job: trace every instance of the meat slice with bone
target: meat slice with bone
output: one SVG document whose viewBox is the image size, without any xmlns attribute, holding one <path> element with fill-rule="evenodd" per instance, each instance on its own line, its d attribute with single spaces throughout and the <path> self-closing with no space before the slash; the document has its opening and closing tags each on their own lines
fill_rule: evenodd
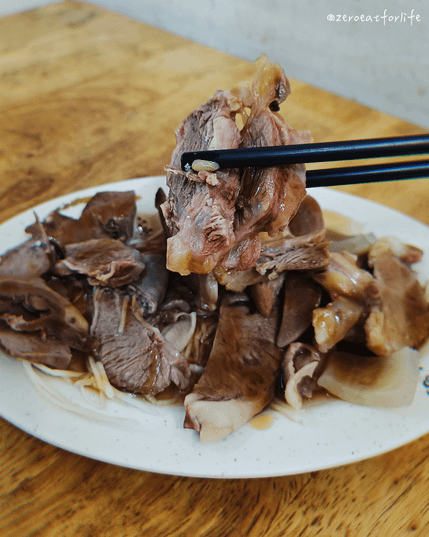
<svg viewBox="0 0 429 537">
<path fill-rule="evenodd" d="M 291 144 L 309 140 L 309 135 L 291 129 L 277 112 L 280 103 L 285 100 L 290 91 L 289 84 L 279 64 L 272 65 L 263 55 L 257 62 L 257 74 L 252 84 L 244 84 L 229 91 L 218 91 L 213 98 L 189 115 L 176 132 L 177 144 L 168 169 L 167 183 L 170 188 L 168 198 L 162 207 L 167 225 L 171 235 L 167 243 L 167 268 L 182 274 L 211 272 L 219 263 L 227 270 L 234 269 L 243 270 L 253 267 L 261 251 L 259 232 L 266 230 L 271 234 L 287 226 L 305 195 L 305 169 L 303 165 L 282 166 L 260 169 L 251 169 L 193 173 L 180 171 L 180 155 L 186 151 Z M 240 132 L 235 119 L 239 115 L 245 124 Z"/>
<path fill-rule="evenodd" d="M 217 328 L 213 345 L 205 370 L 191 394 L 187 395 L 184 402 L 186 410 L 185 427 L 199 431 L 201 441 L 207 443 L 217 441 L 240 427 L 271 402 L 274 392 L 276 380 L 280 364 L 281 352 L 275 344 L 278 316 L 276 307 L 267 319 L 253 309 L 246 294 L 228 294 L 223 298 L 220 308 L 219 324 Z"/>
<path fill-rule="evenodd" d="M 429 332 L 429 309 L 424 287 L 420 283 L 410 264 L 420 260 L 422 253 L 419 249 L 385 237 L 378 240 L 370 247 L 367 258 L 369 272 L 358 266 L 357 257 L 345 252 L 332 254 L 327 270 L 313 277 L 330 293 L 331 301 L 325 307 L 314 309 L 313 322 L 316 340 L 321 351 L 326 352 L 347 335 L 351 329 L 359 326 L 364 330 L 367 348 L 378 355 L 386 356 L 406 346 L 417 349 L 427 339 Z"/>
<path fill-rule="evenodd" d="M 384 238 L 374 244 L 370 249 L 367 262 L 373 271 L 378 290 L 378 296 L 365 323 L 365 329 L 368 348 L 377 354 L 385 356 L 407 346 L 417 350 L 427 338 L 429 333 L 429 309 L 424 287 L 420 283 L 415 273 L 409 264 L 420 260 L 422 252 L 412 246 L 402 244 L 395 239 Z"/>
<path fill-rule="evenodd" d="M 314 328 L 316 341 L 321 352 L 326 352 L 345 337 L 345 336 L 367 312 L 378 291 L 373 277 L 369 272 L 358 267 L 356 256 L 345 252 L 340 253 L 332 253 L 326 270 L 313 277 L 319 283 L 329 292 L 331 300 L 326 306 L 314 309 L 312 322 Z"/>
</svg>

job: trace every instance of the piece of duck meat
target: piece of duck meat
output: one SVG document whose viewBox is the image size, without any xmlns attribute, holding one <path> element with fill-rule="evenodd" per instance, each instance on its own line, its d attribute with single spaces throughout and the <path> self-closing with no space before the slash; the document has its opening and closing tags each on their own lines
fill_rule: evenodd
<svg viewBox="0 0 429 537">
<path fill-rule="evenodd" d="M 70 347 L 87 352 L 94 352 L 97 343 L 88 335 L 88 323 L 78 309 L 66 298 L 49 287 L 43 279 L 37 278 L 30 280 L 12 280 L 2 278 L 0 282 L 1 324 L 1 345 L 9 354 L 58 368 L 66 368 L 71 358 Z"/>
<path fill-rule="evenodd" d="M 98 288 L 94 295 L 94 315 L 91 326 L 91 335 L 99 341 L 99 346 L 96 356 L 103 364 L 110 382 L 113 386 L 128 392 L 146 395 L 155 395 L 174 383 L 179 389 L 184 390 L 189 386 L 191 376 L 188 363 L 172 345 L 166 341 L 158 329 L 145 320 L 136 306 L 124 290 L 107 288 Z"/>
<path fill-rule="evenodd" d="M 395 237 L 384 237 L 372 242 L 368 251 L 368 263 L 372 268 L 374 262 L 383 255 L 394 256 L 406 265 L 411 265 L 420 262 L 423 256 L 423 250 L 413 245 L 404 243 L 399 239 Z"/>
<path fill-rule="evenodd" d="M 422 252 L 418 248 L 400 243 L 397 239 L 393 240 L 384 238 L 374 244 L 370 249 L 368 257 L 368 265 L 372 268 L 378 291 L 378 299 L 373 305 L 364 326 L 367 338 L 367 347 L 378 355 L 385 356 L 405 346 L 418 349 L 427 338 L 429 333 L 429 312 L 425 289 L 420 283 L 410 264 L 420 260 Z"/>
<path fill-rule="evenodd" d="M 317 234 L 313 235 L 309 239 L 305 236 L 299 237 L 287 237 L 277 238 L 265 241 L 262 244 L 261 254 L 255 265 L 255 269 L 258 273 L 262 274 L 275 272 L 279 273 L 285 270 L 319 270 L 325 268 L 329 261 L 328 243 L 324 241 L 324 232 L 322 231 Z"/>
<path fill-rule="evenodd" d="M 292 130 L 275 111 L 290 92 L 288 81 L 278 64 L 272 65 L 264 55 L 257 63 L 257 74 L 252 84 L 243 84 L 227 93 L 219 91 L 207 102 L 185 119 L 177 132 L 177 144 L 168 170 L 167 183 L 170 188 L 168 199 L 162 206 L 166 222 L 171 236 L 168 240 L 167 251 L 167 268 L 185 275 L 191 272 L 208 273 L 220 262 L 226 270 L 235 269 L 244 270 L 253 266 L 260 253 L 259 232 L 265 229 L 271 233 L 285 227 L 296 211 L 305 194 L 305 169 L 303 165 L 284 166 L 272 168 L 191 173 L 180 171 L 180 155 L 185 151 L 212 149 L 224 149 L 257 145 L 274 145 L 296 143 L 309 140 L 308 134 Z M 245 125 L 240 132 L 235 121 L 236 115 L 240 115 Z"/>
<path fill-rule="evenodd" d="M 268 318 L 277 302 L 286 276 L 285 272 L 279 274 L 277 278 L 271 280 L 267 278 L 262 281 L 251 286 L 250 293 L 257 309 L 264 317 Z"/>
<path fill-rule="evenodd" d="M 234 269 L 244 270 L 253 266 L 260 256 L 261 248 L 259 232 L 264 231 L 272 235 L 284 230 L 297 211 L 305 195 L 305 166 L 300 164 L 261 168 L 244 168 L 240 173 L 240 189 L 237 199 L 234 225 L 236 243 L 227 256 L 222 261 L 222 266 L 228 270 Z M 289 82 L 279 64 L 271 65 L 267 57 L 263 54 L 257 61 L 257 73 L 252 84 L 244 84 L 230 91 L 240 106 L 240 110 L 245 122 L 242 130 L 240 147 L 258 147 L 295 144 L 309 142 L 311 138 L 309 133 L 292 129 L 278 112 L 280 104 L 286 99 L 290 92 Z M 246 109 L 251 109 L 248 116 Z"/>
<path fill-rule="evenodd" d="M 268 280 L 268 274 L 261 274 L 254 268 L 243 270 L 232 270 L 228 271 L 224 269 L 219 265 L 214 268 L 213 274 L 216 278 L 219 284 L 225 287 L 226 290 L 234 292 L 243 292 L 248 287 Z"/>
<path fill-rule="evenodd" d="M 237 199 L 234 227 L 237 243 L 226 258 L 222 262 L 222 266 L 227 269 L 235 268 L 242 270 L 251 267 L 259 256 L 260 251 L 259 232 L 266 231 L 271 235 L 285 229 L 296 212 L 305 196 L 305 166 L 300 164 L 255 168 L 244 168 L 240 174 L 240 189 Z M 271 65 L 265 55 L 257 61 L 257 74 L 251 85 L 242 85 L 238 91 L 231 91 L 244 108 L 250 108 L 250 113 L 241 132 L 241 140 L 240 147 L 258 147 L 295 144 L 310 141 L 309 133 L 294 131 L 278 113 L 280 103 L 284 101 L 290 92 L 289 83 L 283 71 L 278 64 Z"/>
<path fill-rule="evenodd" d="M 29 312 L 24 310 L 21 314 L 1 313 L 0 318 L 13 330 L 19 332 L 39 332 L 39 337 L 42 343 L 48 337 L 58 340 L 63 344 L 74 349 L 89 353 L 93 353 L 97 347 L 97 342 L 90 336 L 88 332 L 83 332 L 79 330 L 59 319 L 53 314 L 34 315 L 29 319 Z"/>
<path fill-rule="evenodd" d="M 306 271 L 317 271 L 323 269 L 328 265 L 330 257 L 328 249 L 329 243 L 324 240 L 324 229 L 314 234 L 295 237 L 290 235 L 282 236 L 271 239 L 264 237 L 261 243 L 261 253 L 253 268 L 245 270 L 226 270 L 220 266 L 215 267 L 213 273 L 220 284 L 230 291 L 241 292 L 247 287 L 269 280 L 277 278 L 283 271 Z"/>
<path fill-rule="evenodd" d="M 311 234 L 318 235 L 321 231 L 325 230 L 325 224 L 322 210 L 318 202 L 311 196 L 307 194 L 301 203 L 296 213 L 289 223 L 288 229 L 291 234 L 296 237 L 310 237 Z"/>
<path fill-rule="evenodd" d="M 328 243 L 325 239 L 325 229 L 322 211 L 318 203 L 313 197 L 306 195 L 294 216 L 291 220 L 285 234 L 271 239 L 265 239 L 262 243 L 261 254 L 255 266 L 256 270 L 262 274 L 275 272 L 279 273 L 285 270 L 319 270 L 325 267 L 329 261 Z"/>
<path fill-rule="evenodd" d="M 192 428 L 200 432 L 200 439 L 204 442 L 215 442 L 240 427 L 266 406 L 272 400 L 282 352 L 275 345 L 278 317 L 278 311 L 274 310 L 268 320 L 253 309 L 246 294 L 226 294 L 221 302 L 219 321 L 212 349 L 203 374 L 191 393 L 186 396 L 184 404 L 186 409 L 185 428 Z"/>
<path fill-rule="evenodd" d="M 104 236 L 104 232 L 113 239 L 117 239 L 126 242 L 133 236 L 135 227 L 136 213 L 136 195 L 134 191 L 112 192 L 107 191 L 95 194 L 88 202 L 82 211 L 80 219 L 81 223 L 87 222 L 94 223 L 94 232 L 98 228 L 98 232 Z"/>
<path fill-rule="evenodd" d="M 30 279 L 41 276 L 48 271 L 55 260 L 55 255 L 43 226 L 36 217 L 36 222 L 32 225 L 31 230 L 32 237 L 14 248 L 12 248 L 0 256 L 0 278 L 8 278 L 12 277 L 20 279 Z"/>
<path fill-rule="evenodd" d="M 285 398 L 287 403 L 297 410 L 302 407 L 303 397 L 311 399 L 318 386 L 317 381 L 323 371 L 327 355 L 319 351 L 313 346 L 299 342 L 295 342 L 290 344 L 285 353 L 282 362 L 282 373 L 283 383 L 285 387 Z"/>
<path fill-rule="evenodd" d="M 69 325 L 82 333 L 88 333 L 88 323 L 80 311 L 66 298 L 49 287 L 43 279 L 37 278 L 27 281 L 2 278 L 0 281 L 0 297 L 13 302 L 22 304 L 29 312 L 38 312 L 45 315 L 51 314 L 61 321 Z"/>
<path fill-rule="evenodd" d="M 316 308 L 313 313 L 312 322 L 318 347 L 321 352 L 326 352 L 339 342 L 345 338 L 356 325 L 360 321 L 364 320 L 366 313 L 365 304 L 365 300 L 359 300 L 340 295 L 334 299 L 322 308 Z"/>
<path fill-rule="evenodd" d="M 42 364 L 59 369 L 67 369 L 70 363 L 72 356 L 69 346 L 55 338 L 48 337 L 42 338 L 37 334 L 31 332 L 25 333 L 12 330 L 6 327 L 0 323 L 0 348 L 10 355 L 16 357 Z"/>
<path fill-rule="evenodd" d="M 324 307 L 314 309 L 312 322 L 318 347 L 323 352 L 327 351 L 344 338 L 347 333 L 360 321 L 364 320 L 370 308 L 378 293 L 377 285 L 373 277 L 369 272 L 358 267 L 356 256 L 345 252 L 340 253 L 332 253 L 326 270 L 313 276 L 314 279 L 328 291 L 331 301 Z"/>
<path fill-rule="evenodd" d="M 59 248 L 63 249 L 67 245 L 98 238 L 111 238 L 126 241 L 133 236 L 136 216 L 136 196 L 134 191 L 126 192 L 102 192 L 98 193 L 90 199 L 82 211 L 80 218 L 76 219 L 63 215 L 60 209 L 51 212 L 43 223 L 47 235 L 55 241 Z M 25 231 L 32 232 L 32 226 L 29 226 Z"/>
<path fill-rule="evenodd" d="M 325 267 L 329 261 L 328 243 L 324 240 L 325 230 L 322 210 L 315 199 L 307 195 L 302 202 L 297 212 L 290 222 L 288 228 L 277 237 L 271 238 L 265 233 L 261 233 L 261 253 L 253 268 L 245 270 L 226 270 L 218 265 L 213 272 L 220 284 L 230 291 L 241 292 L 247 287 L 261 283 L 261 285 L 272 285 L 267 282 L 274 279 L 283 272 L 290 270 L 319 270 Z"/>
<path fill-rule="evenodd" d="M 165 255 L 157 253 L 141 253 L 141 261 L 144 265 L 144 269 L 139 278 L 133 282 L 129 284 L 129 293 L 135 296 L 145 318 L 150 315 L 154 314 L 158 309 L 164 298 L 167 290 L 168 278 L 168 272 L 166 268 Z"/>
<path fill-rule="evenodd" d="M 312 324 L 313 312 L 320 304 L 322 296 L 322 288 L 311 277 L 298 272 L 288 271 L 286 274 L 283 289 L 284 296 L 283 301 L 282 318 L 276 342 L 279 347 L 283 348 L 298 339 Z"/>
<path fill-rule="evenodd" d="M 339 253 L 335 252 L 330 254 L 329 263 L 324 271 L 318 273 L 313 276 L 315 280 L 323 286 L 329 293 L 332 298 L 341 295 L 357 299 L 364 299 L 367 297 L 374 298 L 377 293 L 377 286 L 371 273 L 363 269 L 358 266 L 358 260 L 356 256 L 347 252 Z"/>
<path fill-rule="evenodd" d="M 167 175 L 167 184 L 169 188 L 168 198 L 161 206 L 170 236 L 167 242 L 167 268 L 180 274 L 199 273 L 209 273 L 221 258 L 234 244 L 233 222 L 236 195 L 239 187 L 237 172 L 225 172 L 211 173 L 201 172 L 197 174 L 184 172 L 180 169 L 180 156 L 185 151 L 226 148 L 237 148 L 240 141 L 240 135 L 234 119 L 235 113 L 231 111 L 227 92 L 218 91 L 212 98 L 190 114 L 182 123 L 176 131 L 177 145 L 173 153 Z"/>
<path fill-rule="evenodd" d="M 80 243 L 66 245 L 64 252 L 65 258 L 58 261 L 55 266 L 55 273 L 62 276 L 74 273 L 88 275 L 90 285 L 100 285 L 114 287 L 122 286 L 137 280 L 143 271 L 145 266 L 138 251 L 126 245 L 121 241 L 109 238 L 93 239 Z"/>
</svg>

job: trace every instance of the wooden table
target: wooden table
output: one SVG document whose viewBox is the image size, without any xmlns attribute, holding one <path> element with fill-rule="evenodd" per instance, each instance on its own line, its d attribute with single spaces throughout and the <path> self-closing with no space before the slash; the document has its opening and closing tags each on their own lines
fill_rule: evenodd
<svg viewBox="0 0 429 537">
<path fill-rule="evenodd" d="M 0 216 L 1 222 L 34 205 L 67 192 L 134 177 L 162 174 L 175 143 L 173 131 L 184 116 L 220 88 L 225 89 L 253 75 L 253 66 L 238 59 L 84 3 L 64 2 L 0 20 Z M 293 536 L 335 535 L 359 537 L 378 536 L 426 535 L 429 522 L 428 498 L 429 478 L 429 435 L 388 454 L 348 466 L 296 476 L 248 480 L 214 480 L 167 476 L 127 469 L 91 460 L 48 445 L 0 420 L 0 536 L 192 536 Z M 297 129 L 311 129 L 315 141 L 422 133 L 422 129 L 314 88 L 292 79 L 292 95 L 282 107 L 283 116 Z M 342 190 L 381 202 L 429 224 L 427 181 L 343 187 Z"/>
</svg>

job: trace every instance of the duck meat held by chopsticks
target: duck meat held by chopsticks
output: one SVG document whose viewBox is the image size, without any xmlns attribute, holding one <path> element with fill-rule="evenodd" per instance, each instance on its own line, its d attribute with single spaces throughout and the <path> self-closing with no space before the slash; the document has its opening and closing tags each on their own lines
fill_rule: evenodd
<svg viewBox="0 0 429 537">
<path fill-rule="evenodd" d="M 290 92 L 289 82 L 278 64 L 271 65 L 265 55 L 257 61 L 257 73 L 252 83 L 244 83 L 230 91 L 219 91 L 208 101 L 188 116 L 176 131 L 177 145 L 168 168 L 167 183 L 170 189 L 167 200 L 162 207 L 168 229 L 171 236 L 167 243 L 167 268 L 180 274 L 199 273 L 209 273 L 219 264 L 228 270 L 233 269 L 243 270 L 253 267 L 260 254 L 261 248 L 259 233 L 264 230 L 272 234 L 287 226 L 305 195 L 305 168 L 302 164 L 260 169 L 249 168 L 218 171 L 187 172 L 180 169 L 180 158 L 182 153 L 188 151 L 293 144 L 309 141 L 309 133 L 292 130 L 278 113 L 279 106 Z M 238 116 L 242 124 L 239 129 Z"/>
</svg>

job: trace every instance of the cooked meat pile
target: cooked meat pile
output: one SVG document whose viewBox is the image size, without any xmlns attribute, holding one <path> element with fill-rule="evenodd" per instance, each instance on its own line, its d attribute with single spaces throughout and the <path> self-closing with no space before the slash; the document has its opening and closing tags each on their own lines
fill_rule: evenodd
<svg viewBox="0 0 429 537">
<path fill-rule="evenodd" d="M 227 92 L 220 92 L 185 119 L 177 133 L 178 144 L 168 170 L 168 198 L 160 189 L 154 202 L 160 217 L 159 229 L 150 229 L 136 210 L 135 192 L 100 192 L 88 202 L 79 219 L 68 218 L 58 210 L 27 228 L 30 239 L 0 257 L 0 346 L 7 354 L 64 370 L 77 360 L 90 356 L 101 362 L 112 385 L 120 390 L 155 397 L 171 386 L 183 395 L 186 414 L 183 426 L 199 431 L 202 442 L 214 442 L 240 427 L 279 395 L 297 409 L 320 388 L 317 382 L 334 352 L 369 362 L 407 347 L 418 349 L 429 335 L 429 309 L 425 291 L 411 265 L 421 260 L 422 251 L 391 238 L 366 241 L 364 248 L 347 251 L 347 242 L 328 243 L 321 208 L 305 191 L 305 169 L 297 165 L 261 170 L 185 173 L 178 169 L 180 155 L 183 150 L 294 143 L 308 137 L 289 128 L 277 112 L 290 87 L 281 69 L 262 58 L 254 82 Z M 241 116 L 241 130 L 237 125 L 237 116 Z"/>
</svg>

